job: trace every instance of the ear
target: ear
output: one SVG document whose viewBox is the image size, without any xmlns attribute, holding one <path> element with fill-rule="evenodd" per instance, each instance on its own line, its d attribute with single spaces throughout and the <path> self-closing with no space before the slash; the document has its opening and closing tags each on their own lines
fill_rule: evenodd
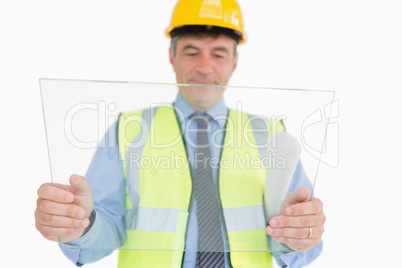
<svg viewBox="0 0 402 268">
<path fill-rule="evenodd" d="M 175 71 L 174 60 L 173 51 L 172 53 L 172 49 L 173 48 L 169 47 L 169 60 L 172 66 L 174 71 Z"/>
<path fill-rule="evenodd" d="M 233 66 L 232 73 L 234 72 L 237 66 L 238 57 L 238 53 L 236 51 L 236 54 L 234 58 L 234 62 Z"/>
</svg>

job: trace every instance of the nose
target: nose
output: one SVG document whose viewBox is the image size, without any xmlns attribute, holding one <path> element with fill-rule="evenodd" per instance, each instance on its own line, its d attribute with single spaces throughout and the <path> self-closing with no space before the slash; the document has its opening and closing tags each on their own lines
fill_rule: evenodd
<svg viewBox="0 0 402 268">
<path fill-rule="evenodd" d="M 201 55 L 203 56 L 199 58 L 199 61 L 197 67 L 197 71 L 202 74 L 204 75 L 208 75 L 212 73 L 213 71 L 213 63 L 209 55 Z"/>
</svg>

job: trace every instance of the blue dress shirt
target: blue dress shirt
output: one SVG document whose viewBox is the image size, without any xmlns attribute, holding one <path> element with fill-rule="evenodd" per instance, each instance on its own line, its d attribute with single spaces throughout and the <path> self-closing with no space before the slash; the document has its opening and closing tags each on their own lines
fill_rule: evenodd
<svg viewBox="0 0 402 268">
<path fill-rule="evenodd" d="M 119 159 L 119 152 L 117 144 L 116 123 L 110 128 L 101 144 L 106 145 L 97 149 L 87 173 L 86 178 L 90 186 L 96 213 L 96 217 L 90 230 L 80 238 L 68 243 L 60 244 L 63 253 L 78 266 L 82 266 L 83 264 L 96 261 L 109 254 L 115 249 L 120 247 L 126 239 L 124 221 L 126 188 L 122 163 Z M 285 246 L 268 236 L 269 246 L 279 266 L 284 267 L 301 267 L 312 262 L 322 252 L 322 242 L 317 246 L 306 252 L 284 252 L 289 251 Z M 197 128 L 195 121 L 188 124 L 189 116 L 196 111 L 179 94 L 174 104 L 180 113 L 178 119 L 185 136 L 187 151 L 191 168 L 195 167 L 196 139 L 196 131 L 190 131 Z M 228 110 L 223 99 L 217 104 L 206 112 L 212 117 L 216 119 L 211 121 L 211 129 L 208 133 L 208 138 L 211 145 L 211 158 L 219 159 L 221 148 L 213 146 L 215 144 L 220 145 L 223 141 L 223 131 L 218 131 L 225 127 Z M 194 200 L 190 214 L 186 240 L 186 250 L 183 263 L 183 268 L 195 268 L 196 252 L 198 242 L 197 213 L 196 200 Z M 311 190 L 311 185 L 304 172 L 300 162 L 296 169 L 288 192 L 294 191 L 302 186 L 308 186 Z M 212 168 L 214 182 L 216 183 L 218 166 Z M 227 254 L 225 254 L 225 268 L 230 268 Z"/>
</svg>

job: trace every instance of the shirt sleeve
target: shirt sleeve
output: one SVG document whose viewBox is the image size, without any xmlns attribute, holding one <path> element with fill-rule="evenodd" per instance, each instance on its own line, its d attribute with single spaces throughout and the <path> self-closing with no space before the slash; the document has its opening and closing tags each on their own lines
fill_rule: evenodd
<svg viewBox="0 0 402 268">
<path fill-rule="evenodd" d="M 289 248 L 277 241 L 268 236 L 271 250 L 276 260 L 277 264 L 281 267 L 289 267 L 296 268 L 305 266 L 309 264 L 315 260 L 320 254 L 322 250 L 323 244 L 322 240 L 318 245 L 307 251 L 299 252 L 294 252 L 296 251 L 289 252 Z M 297 165 L 290 185 L 287 194 L 296 190 L 303 186 L 307 186 L 311 194 L 312 187 L 311 183 L 308 179 L 306 175 L 302 166 L 300 160 Z"/>
<path fill-rule="evenodd" d="M 117 123 L 115 123 L 109 129 L 99 146 L 93 158 L 87 173 L 86 178 L 91 189 L 92 198 L 94 202 L 95 218 L 91 227 L 83 236 L 76 240 L 66 243 L 59 243 L 60 247 L 64 254 L 77 266 L 96 261 L 108 255 L 123 244 L 126 238 L 124 221 L 125 207 L 125 188 L 126 188 L 123 170 L 123 165 L 119 153 L 117 142 Z"/>
</svg>

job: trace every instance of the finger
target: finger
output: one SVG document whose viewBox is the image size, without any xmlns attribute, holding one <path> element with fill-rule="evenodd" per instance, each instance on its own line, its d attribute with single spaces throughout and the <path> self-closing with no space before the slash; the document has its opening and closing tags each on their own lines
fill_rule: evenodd
<svg viewBox="0 0 402 268">
<path fill-rule="evenodd" d="M 320 243 L 320 239 L 299 239 L 283 237 L 277 237 L 273 236 L 272 238 L 277 241 L 281 243 L 285 244 L 289 247 L 293 249 L 297 249 L 303 251 L 304 251 L 308 250 L 317 245 Z"/>
<path fill-rule="evenodd" d="M 38 206 L 39 210 L 45 213 L 54 215 L 63 216 L 67 216 L 80 219 L 84 218 L 85 214 L 85 211 L 80 207 L 76 205 L 72 204 L 64 204 L 55 202 L 48 200 L 38 199 L 38 203 L 37 208 Z"/>
<path fill-rule="evenodd" d="M 70 178 L 70 184 L 72 187 L 74 192 L 78 195 L 90 195 L 90 188 L 85 178 L 79 175 L 72 175 Z"/>
<path fill-rule="evenodd" d="M 278 236 L 290 238 L 301 239 L 314 239 L 318 238 L 320 239 L 324 232 L 324 227 L 322 226 L 316 227 L 312 227 L 308 228 L 309 227 L 295 228 L 273 228 L 269 226 L 267 228 L 267 233 L 272 236 L 278 237 Z M 311 234 L 310 232 L 310 228 L 311 228 Z"/>
<path fill-rule="evenodd" d="M 271 227 L 276 228 L 291 227 L 295 228 L 306 227 L 312 227 L 321 226 L 325 223 L 325 218 L 324 214 L 319 214 L 317 215 L 307 215 L 294 217 L 288 216 L 278 216 L 273 218 L 269 221 Z"/>
<path fill-rule="evenodd" d="M 53 186 L 52 184 L 48 183 L 46 183 L 41 186 L 38 190 L 38 196 L 43 199 L 46 199 L 61 203 L 69 203 L 73 202 L 75 196 L 71 193 Z"/>
<path fill-rule="evenodd" d="M 310 238 L 310 239 L 314 236 L 308 237 L 310 236 L 310 232 L 309 228 L 305 227 L 301 228 L 273 228 L 269 226 L 267 228 L 267 233 L 272 236 L 278 237 L 279 236 L 288 238 L 305 239 Z M 316 231 L 315 233 L 312 227 L 312 235 L 315 235 Z"/>
<path fill-rule="evenodd" d="M 286 208 L 285 213 L 286 215 L 291 216 L 310 215 L 317 214 L 321 214 L 323 211 L 323 206 L 322 202 L 318 199 L 313 197 L 312 201 L 301 203 L 297 203 L 299 204 L 292 205 Z"/>
<path fill-rule="evenodd" d="M 68 217 L 49 214 L 43 212 L 39 212 L 37 216 L 39 224 L 48 226 L 53 227 L 77 228 L 79 228 L 79 229 L 88 227 L 89 223 L 89 219 L 85 218 L 86 219 L 79 219 Z"/>
</svg>

